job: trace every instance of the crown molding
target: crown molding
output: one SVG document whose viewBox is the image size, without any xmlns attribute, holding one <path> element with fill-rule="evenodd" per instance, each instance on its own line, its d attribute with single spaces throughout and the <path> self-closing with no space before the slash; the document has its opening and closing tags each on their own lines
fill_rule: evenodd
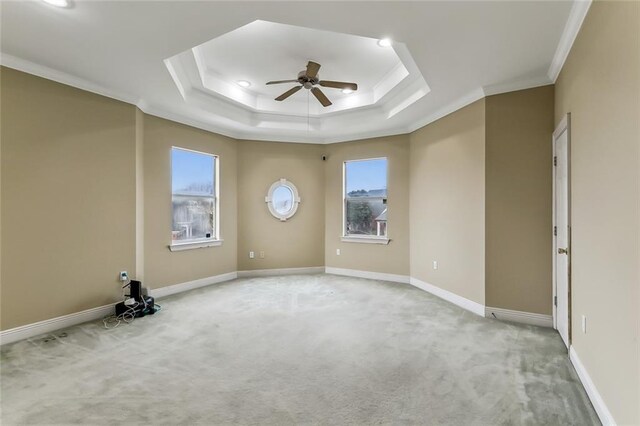
<svg viewBox="0 0 640 426">
<path fill-rule="evenodd" d="M 436 121 L 485 97 L 484 91 L 481 87 L 468 93 L 423 119 L 417 121 L 408 127 L 405 133 L 410 133 Z"/>
<path fill-rule="evenodd" d="M 541 77 L 477 88 L 471 91 L 426 117 L 407 126 L 398 127 L 379 131 L 361 132 L 344 136 L 310 137 L 295 135 L 265 135 L 239 130 L 232 130 L 195 117 L 189 117 L 158 105 L 151 105 L 143 99 L 139 99 L 110 89 L 81 78 L 4 53 L 0 52 L 0 65 L 103 96 L 134 105 L 146 114 L 158 117 L 231 138 L 241 140 L 253 140 L 279 142 L 318 144 L 327 144 L 347 142 L 371 138 L 384 137 L 407 134 L 415 131 L 473 103 L 488 96 L 552 84 L 551 80 Z M 575 3 L 587 3 L 587 1 L 580 0 Z"/>
<path fill-rule="evenodd" d="M 241 133 L 237 132 L 233 132 L 226 129 L 196 118 L 193 118 L 150 104 L 143 100 L 142 100 L 135 105 L 147 115 L 153 116 L 188 126 L 234 139 L 243 139 Z"/>
<path fill-rule="evenodd" d="M 0 65 L 53 81 L 103 96 L 131 104 L 136 105 L 139 101 L 137 98 L 105 87 L 94 83 L 82 78 L 74 76 L 70 74 L 11 55 L 0 52 Z"/>
<path fill-rule="evenodd" d="M 593 0 L 575 0 L 573 4 L 555 53 L 547 74 L 551 82 L 555 83 L 564 64 L 570 52 L 572 46 L 576 38 Z"/>
<path fill-rule="evenodd" d="M 540 77 L 536 77 L 529 79 L 492 85 L 483 87 L 484 96 L 486 97 L 499 94 L 545 86 L 553 84 L 553 82 L 549 80 L 547 76 L 542 76 Z"/>
</svg>

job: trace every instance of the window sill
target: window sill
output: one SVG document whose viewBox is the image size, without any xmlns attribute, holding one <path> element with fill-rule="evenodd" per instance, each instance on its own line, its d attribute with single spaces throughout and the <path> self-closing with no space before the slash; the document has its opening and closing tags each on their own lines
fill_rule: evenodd
<svg viewBox="0 0 640 426">
<path fill-rule="evenodd" d="M 377 244 L 387 245 L 390 241 L 390 239 L 386 237 L 368 236 L 342 236 L 341 239 L 342 242 L 354 243 Z"/>
<path fill-rule="evenodd" d="M 169 250 L 173 252 L 177 251 L 181 251 L 195 249 L 221 246 L 224 240 L 207 240 L 191 241 L 179 243 L 173 243 L 168 246 Z"/>
</svg>

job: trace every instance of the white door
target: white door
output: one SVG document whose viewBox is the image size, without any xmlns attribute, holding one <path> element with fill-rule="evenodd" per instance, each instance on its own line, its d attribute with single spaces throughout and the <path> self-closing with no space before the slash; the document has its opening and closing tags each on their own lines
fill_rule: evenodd
<svg viewBox="0 0 640 426">
<path fill-rule="evenodd" d="M 554 325 L 568 348 L 570 343 L 570 314 L 569 310 L 570 302 L 570 242 L 569 171 L 569 115 L 562 121 L 554 133 L 553 143 L 554 147 L 554 240 L 553 254 L 555 267 L 554 272 Z"/>
</svg>

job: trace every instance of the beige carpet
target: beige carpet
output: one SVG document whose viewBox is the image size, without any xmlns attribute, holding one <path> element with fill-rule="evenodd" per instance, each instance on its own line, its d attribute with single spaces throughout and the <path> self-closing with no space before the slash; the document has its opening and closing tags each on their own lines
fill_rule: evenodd
<svg viewBox="0 0 640 426">
<path fill-rule="evenodd" d="M 301 424 L 364 425 L 374 424 L 467 425 L 598 425 L 597 417 L 567 357 L 563 344 L 554 330 L 505 323 L 479 317 L 408 285 L 326 275 L 242 279 L 193 291 L 161 300 L 163 311 L 107 331 L 99 320 L 1 348 L 2 424 L 82 424 L 181 425 L 208 424 L 275 425 Z"/>
</svg>

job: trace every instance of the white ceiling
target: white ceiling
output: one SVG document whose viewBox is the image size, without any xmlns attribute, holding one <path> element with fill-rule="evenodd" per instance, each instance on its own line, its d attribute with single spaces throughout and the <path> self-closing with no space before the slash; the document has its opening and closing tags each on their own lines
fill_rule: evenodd
<svg viewBox="0 0 640 426">
<path fill-rule="evenodd" d="M 102 2 L 76 1 L 70 9 L 60 9 L 38 1 L 1 3 L 1 64 L 133 103 L 146 112 L 237 138 L 325 143 L 409 132 L 488 94 L 553 83 L 587 10 L 589 2 L 554 1 L 384 2 L 234 2 L 134 1 Z M 265 103 L 249 105 L 198 84 L 198 69 L 183 61 L 171 75 L 165 63 L 190 53 L 192 64 L 197 65 L 192 48 L 199 47 L 206 70 L 228 85 L 242 79 L 253 82 L 247 93 L 255 97 L 271 98 L 290 86 L 264 87 L 263 83 L 272 79 L 294 79 L 309 59 L 322 63 L 321 78 L 359 82 L 362 96 L 384 78 L 397 56 L 410 74 L 376 102 L 323 111 L 311 96 L 308 116 L 299 109 L 307 106 L 305 90 L 297 93 L 283 110 L 271 109 Z M 324 91 L 338 105 L 350 96 L 332 88 Z M 395 41 L 392 48 L 383 49 L 371 42 L 386 36 Z M 253 30 L 234 38 L 238 28 Z M 176 83 L 174 77 L 182 72 L 184 81 Z M 260 25 L 272 26 L 269 30 L 258 31 Z M 284 24 L 303 28 L 288 28 L 270 23 Z"/>
<path fill-rule="evenodd" d="M 357 81 L 361 89 L 371 87 L 379 81 L 398 64 L 399 58 L 392 49 L 379 47 L 375 39 L 262 21 L 255 21 L 240 28 L 201 45 L 207 66 L 228 81 L 245 80 L 253 83 L 249 90 L 273 97 L 280 95 L 288 86 L 267 86 L 263 83 L 274 80 L 295 79 L 299 71 L 306 69 L 307 62 L 299 58 L 309 58 L 321 64 L 320 76 L 326 80 Z M 334 99 L 342 93 L 338 90 L 331 94 Z"/>
<path fill-rule="evenodd" d="M 331 133 L 341 135 L 347 121 L 385 122 L 430 92 L 428 86 L 405 45 L 398 41 L 387 47 L 380 47 L 377 39 L 257 20 L 239 28 L 165 60 L 166 65 L 185 104 L 205 114 L 222 115 L 234 122 L 236 129 L 242 126 L 268 134 L 287 132 L 290 137 L 317 137 Z M 323 80 L 336 80 L 358 83 L 358 90 L 350 94 L 327 87 L 322 89 L 334 104 L 324 108 L 307 90 L 301 90 L 282 102 L 276 101 L 276 97 L 293 87 L 300 87 L 297 82 L 284 85 L 266 85 L 266 81 L 294 79 L 305 67 L 309 59 L 321 64 L 319 77 Z M 240 79 L 251 83 L 250 87 L 242 88 L 237 83 Z"/>
</svg>

